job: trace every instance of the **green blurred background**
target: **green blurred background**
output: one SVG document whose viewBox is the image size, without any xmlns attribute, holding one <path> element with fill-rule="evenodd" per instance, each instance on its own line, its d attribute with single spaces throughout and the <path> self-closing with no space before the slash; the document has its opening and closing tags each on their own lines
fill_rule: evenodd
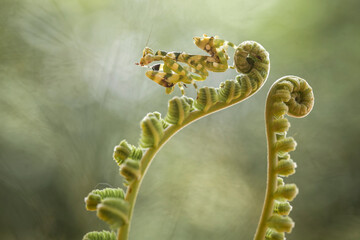
<svg viewBox="0 0 360 240">
<path fill-rule="evenodd" d="M 295 137 L 299 148 L 291 155 L 298 165 L 297 173 L 285 181 L 297 183 L 300 193 L 293 203 L 294 208 L 291 215 L 297 225 L 288 239 L 332 239 L 353 240 L 360 239 L 360 186 L 359 167 L 360 119 L 358 74 L 360 61 L 360 1 L 354 0 L 333 1 L 315 0 L 220 1 L 216 0 L 199 1 L 91 0 L 0 0 L 0 216 L 0 239 L 80 239 L 87 231 L 107 229 L 107 225 L 97 219 L 94 213 L 86 212 L 83 199 L 92 189 L 123 185 L 112 157 L 112 148 L 124 138 L 136 145 L 140 133 L 139 122 L 147 112 L 158 111 L 165 115 L 168 101 L 172 96 L 181 94 L 178 89 L 170 96 L 165 94 L 165 89 L 145 77 L 146 69 L 136 66 L 146 45 L 154 49 L 205 54 L 193 44 L 192 37 L 204 34 L 215 35 L 238 44 L 246 40 L 254 40 L 262 44 L 270 54 L 271 62 L 270 76 L 262 89 L 250 99 L 238 105 L 200 120 L 183 130 L 169 142 L 156 157 L 143 183 L 135 210 L 130 240 L 174 239 L 252 239 L 262 207 L 266 178 L 266 148 L 264 124 L 264 105 L 267 91 L 276 79 L 289 74 L 301 76 L 313 87 L 316 101 L 313 112 L 305 119 L 290 119 L 292 126 L 288 135 Z M 230 70 L 225 73 L 215 73 L 198 85 L 218 87 L 219 82 L 236 77 L 236 71 Z M 189 86 L 186 93 L 194 98 L 196 92 Z"/>
</svg>

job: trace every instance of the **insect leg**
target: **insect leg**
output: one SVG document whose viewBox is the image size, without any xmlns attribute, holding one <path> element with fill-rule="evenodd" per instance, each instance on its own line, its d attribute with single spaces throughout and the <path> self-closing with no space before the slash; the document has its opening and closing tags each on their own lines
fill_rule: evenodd
<svg viewBox="0 0 360 240">
<path fill-rule="evenodd" d="M 153 69 L 146 72 L 146 76 L 150 78 L 152 80 L 160 85 L 165 87 L 167 88 L 166 91 L 167 93 L 171 93 L 173 90 L 174 83 L 169 83 L 167 80 L 167 79 L 171 74 L 171 70 L 163 64 L 156 64 L 151 67 Z"/>
<path fill-rule="evenodd" d="M 168 64 L 161 64 L 162 68 L 162 70 L 166 73 L 168 73 L 165 76 L 166 80 L 165 78 L 164 81 L 168 82 L 167 78 L 172 75 L 172 71 L 171 70 L 167 65 Z M 166 94 L 169 94 L 173 92 L 174 90 L 174 84 L 170 87 L 168 87 L 164 90 L 166 90 Z"/>
<path fill-rule="evenodd" d="M 228 63 L 228 58 L 229 58 L 224 48 L 222 47 L 214 49 L 215 53 L 216 54 L 212 57 L 208 57 L 205 62 L 205 66 L 207 70 L 214 72 L 223 72 L 227 70 L 229 68 Z"/>
<path fill-rule="evenodd" d="M 205 66 L 205 59 L 207 59 L 207 57 L 205 56 L 197 55 L 194 55 L 190 56 L 187 62 L 188 66 L 190 70 L 189 71 L 198 75 L 200 76 L 193 75 L 193 74 L 191 75 L 194 80 L 199 81 L 203 81 L 207 78 L 209 74 Z"/>
<path fill-rule="evenodd" d="M 191 74 L 185 69 L 177 62 L 168 56 L 164 58 L 164 68 L 169 68 L 173 73 L 169 73 L 168 79 L 168 82 L 174 83 L 174 84 L 179 82 L 188 83 L 190 84 L 193 81 L 191 77 Z"/>
<path fill-rule="evenodd" d="M 198 87 L 196 83 L 194 82 L 193 81 L 193 85 L 197 93 L 198 90 Z"/>
<path fill-rule="evenodd" d="M 146 76 L 152 80 L 153 81 L 164 87 L 169 88 L 174 86 L 174 83 L 171 83 L 167 81 L 167 77 L 168 73 L 155 71 L 151 70 L 150 70 L 146 72 Z"/>
<path fill-rule="evenodd" d="M 182 86 L 182 82 L 191 83 L 192 83 L 192 80 L 188 78 L 189 74 L 186 70 L 181 67 L 177 62 L 168 57 L 164 57 L 163 59 L 164 63 L 162 64 L 156 64 L 152 66 L 152 70 L 150 70 L 146 72 L 146 76 L 148 77 L 155 82 L 162 86 L 166 87 L 166 92 L 167 94 L 171 93 L 174 89 L 174 84 L 178 84 L 180 88 L 182 93 L 184 94 L 184 91 Z"/>
<path fill-rule="evenodd" d="M 184 94 L 185 96 L 185 91 L 183 86 L 184 84 L 180 82 L 179 81 L 178 85 L 183 96 Z"/>
<path fill-rule="evenodd" d="M 228 61 L 229 57 L 227 53 L 227 50 L 228 46 L 235 47 L 235 45 L 234 44 L 224 40 L 218 38 L 217 36 L 213 37 L 207 37 L 205 34 L 202 38 L 196 37 L 194 39 L 194 43 L 200 48 L 207 52 L 210 56 L 205 60 L 205 64 L 204 64 L 207 70 L 215 72 L 222 72 L 226 71 L 229 67 L 228 66 Z"/>
</svg>

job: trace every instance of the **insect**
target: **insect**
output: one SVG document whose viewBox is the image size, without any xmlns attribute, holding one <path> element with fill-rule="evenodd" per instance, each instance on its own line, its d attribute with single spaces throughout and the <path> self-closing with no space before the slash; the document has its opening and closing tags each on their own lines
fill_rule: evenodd
<svg viewBox="0 0 360 240">
<path fill-rule="evenodd" d="M 146 76 L 160 85 L 166 88 L 166 93 L 169 94 L 174 90 L 175 85 L 178 85 L 183 95 L 185 94 L 184 88 L 185 84 L 192 84 L 197 89 L 196 81 L 204 81 L 208 75 L 208 71 L 217 72 L 224 72 L 229 68 L 228 63 L 229 55 L 228 57 L 227 50 L 229 46 L 235 48 L 234 44 L 225 40 L 219 39 L 217 36 L 213 37 L 209 37 L 204 34 L 203 37 L 194 37 L 194 43 L 201 49 L 207 52 L 210 56 L 200 55 L 193 55 L 182 52 L 168 52 L 159 50 L 155 52 L 149 47 L 144 48 L 142 57 L 137 65 L 143 66 L 147 66 L 153 62 L 158 61 L 163 61 L 150 67 L 152 69 L 146 72 Z"/>
</svg>

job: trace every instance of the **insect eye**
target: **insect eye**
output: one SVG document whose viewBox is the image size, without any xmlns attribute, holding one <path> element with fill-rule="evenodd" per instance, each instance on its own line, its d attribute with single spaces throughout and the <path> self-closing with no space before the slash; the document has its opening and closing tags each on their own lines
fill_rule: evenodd
<svg viewBox="0 0 360 240">
<path fill-rule="evenodd" d="M 161 64 L 157 64 L 152 66 L 152 70 L 157 71 L 161 70 L 160 69 Z"/>
<path fill-rule="evenodd" d="M 145 55 L 153 54 L 153 53 L 152 49 L 151 49 L 147 47 L 145 47 L 143 51 L 143 57 L 147 56 Z"/>
</svg>

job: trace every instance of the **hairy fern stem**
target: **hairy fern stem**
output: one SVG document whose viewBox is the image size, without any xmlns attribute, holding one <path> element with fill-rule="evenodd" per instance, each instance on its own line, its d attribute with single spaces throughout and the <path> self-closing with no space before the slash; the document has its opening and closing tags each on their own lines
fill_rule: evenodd
<svg viewBox="0 0 360 240">
<path fill-rule="evenodd" d="M 290 233 L 295 223 L 287 216 L 291 210 L 290 202 L 296 197 L 298 190 L 295 184 L 284 184 L 282 177 L 286 177 L 295 173 L 296 164 L 290 158 L 289 152 L 294 151 L 296 147 L 296 143 L 293 138 L 286 136 L 290 124 L 284 116 L 287 115 L 299 118 L 304 117 L 309 114 L 313 107 L 314 101 L 313 93 L 311 88 L 305 80 L 295 76 L 286 76 L 276 81 L 272 86 L 267 96 L 265 114 L 267 142 L 268 153 L 267 158 L 267 184 L 265 198 L 262 212 L 254 240 L 278 240 L 285 239 L 284 232 Z M 286 209 L 282 211 L 278 210 L 282 207 Z"/>
<path fill-rule="evenodd" d="M 125 196 L 125 200 L 130 204 L 129 214 L 127 218 L 132 219 L 133 211 L 138 193 L 143 179 L 153 159 L 157 153 L 166 142 L 179 131 L 183 128 L 195 121 L 201 118 L 213 113 L 229 107 L 242 101 L 249 97 L 250 96 L 239 98 L 234 100 L 227 104 L 228 103 L 219 102 L 208 109 L 206 113 L 198 110 L 191 113 L 184 121 L 181 125 L 171 125 L 165 129 L 164 134 L 157 146 L 157 147 L 148 149 L 141 160 L 140 174 L 140 178 L 129 185 Z M 128 235 L 130 230 L 130 222 L 121 227 L 118 232 L 118 240 L 123 240 L 128 239 Z"/>
<path fill-rule="evenodd" d="M 268 109 L 265 113 L 266 130 L 268 155 L 267 156 L 267 183 L 265 197 L 264 204 L 262 212 L 256 233 L 254 240 L 264 240 L 267 227 L 267 219 L 271 216 L 273 209 L 274 201 L 273 196 L 276 188 L 277 182 L 277 175 L 274 171 L 274 166 L 276 166 L 276 153 L 274 150 L 276 136 L 271 127 L 272 123 L 272 116 Z M 268 98 L 266 105 L 269 105 L 270 98 Z"/>
</svg>

